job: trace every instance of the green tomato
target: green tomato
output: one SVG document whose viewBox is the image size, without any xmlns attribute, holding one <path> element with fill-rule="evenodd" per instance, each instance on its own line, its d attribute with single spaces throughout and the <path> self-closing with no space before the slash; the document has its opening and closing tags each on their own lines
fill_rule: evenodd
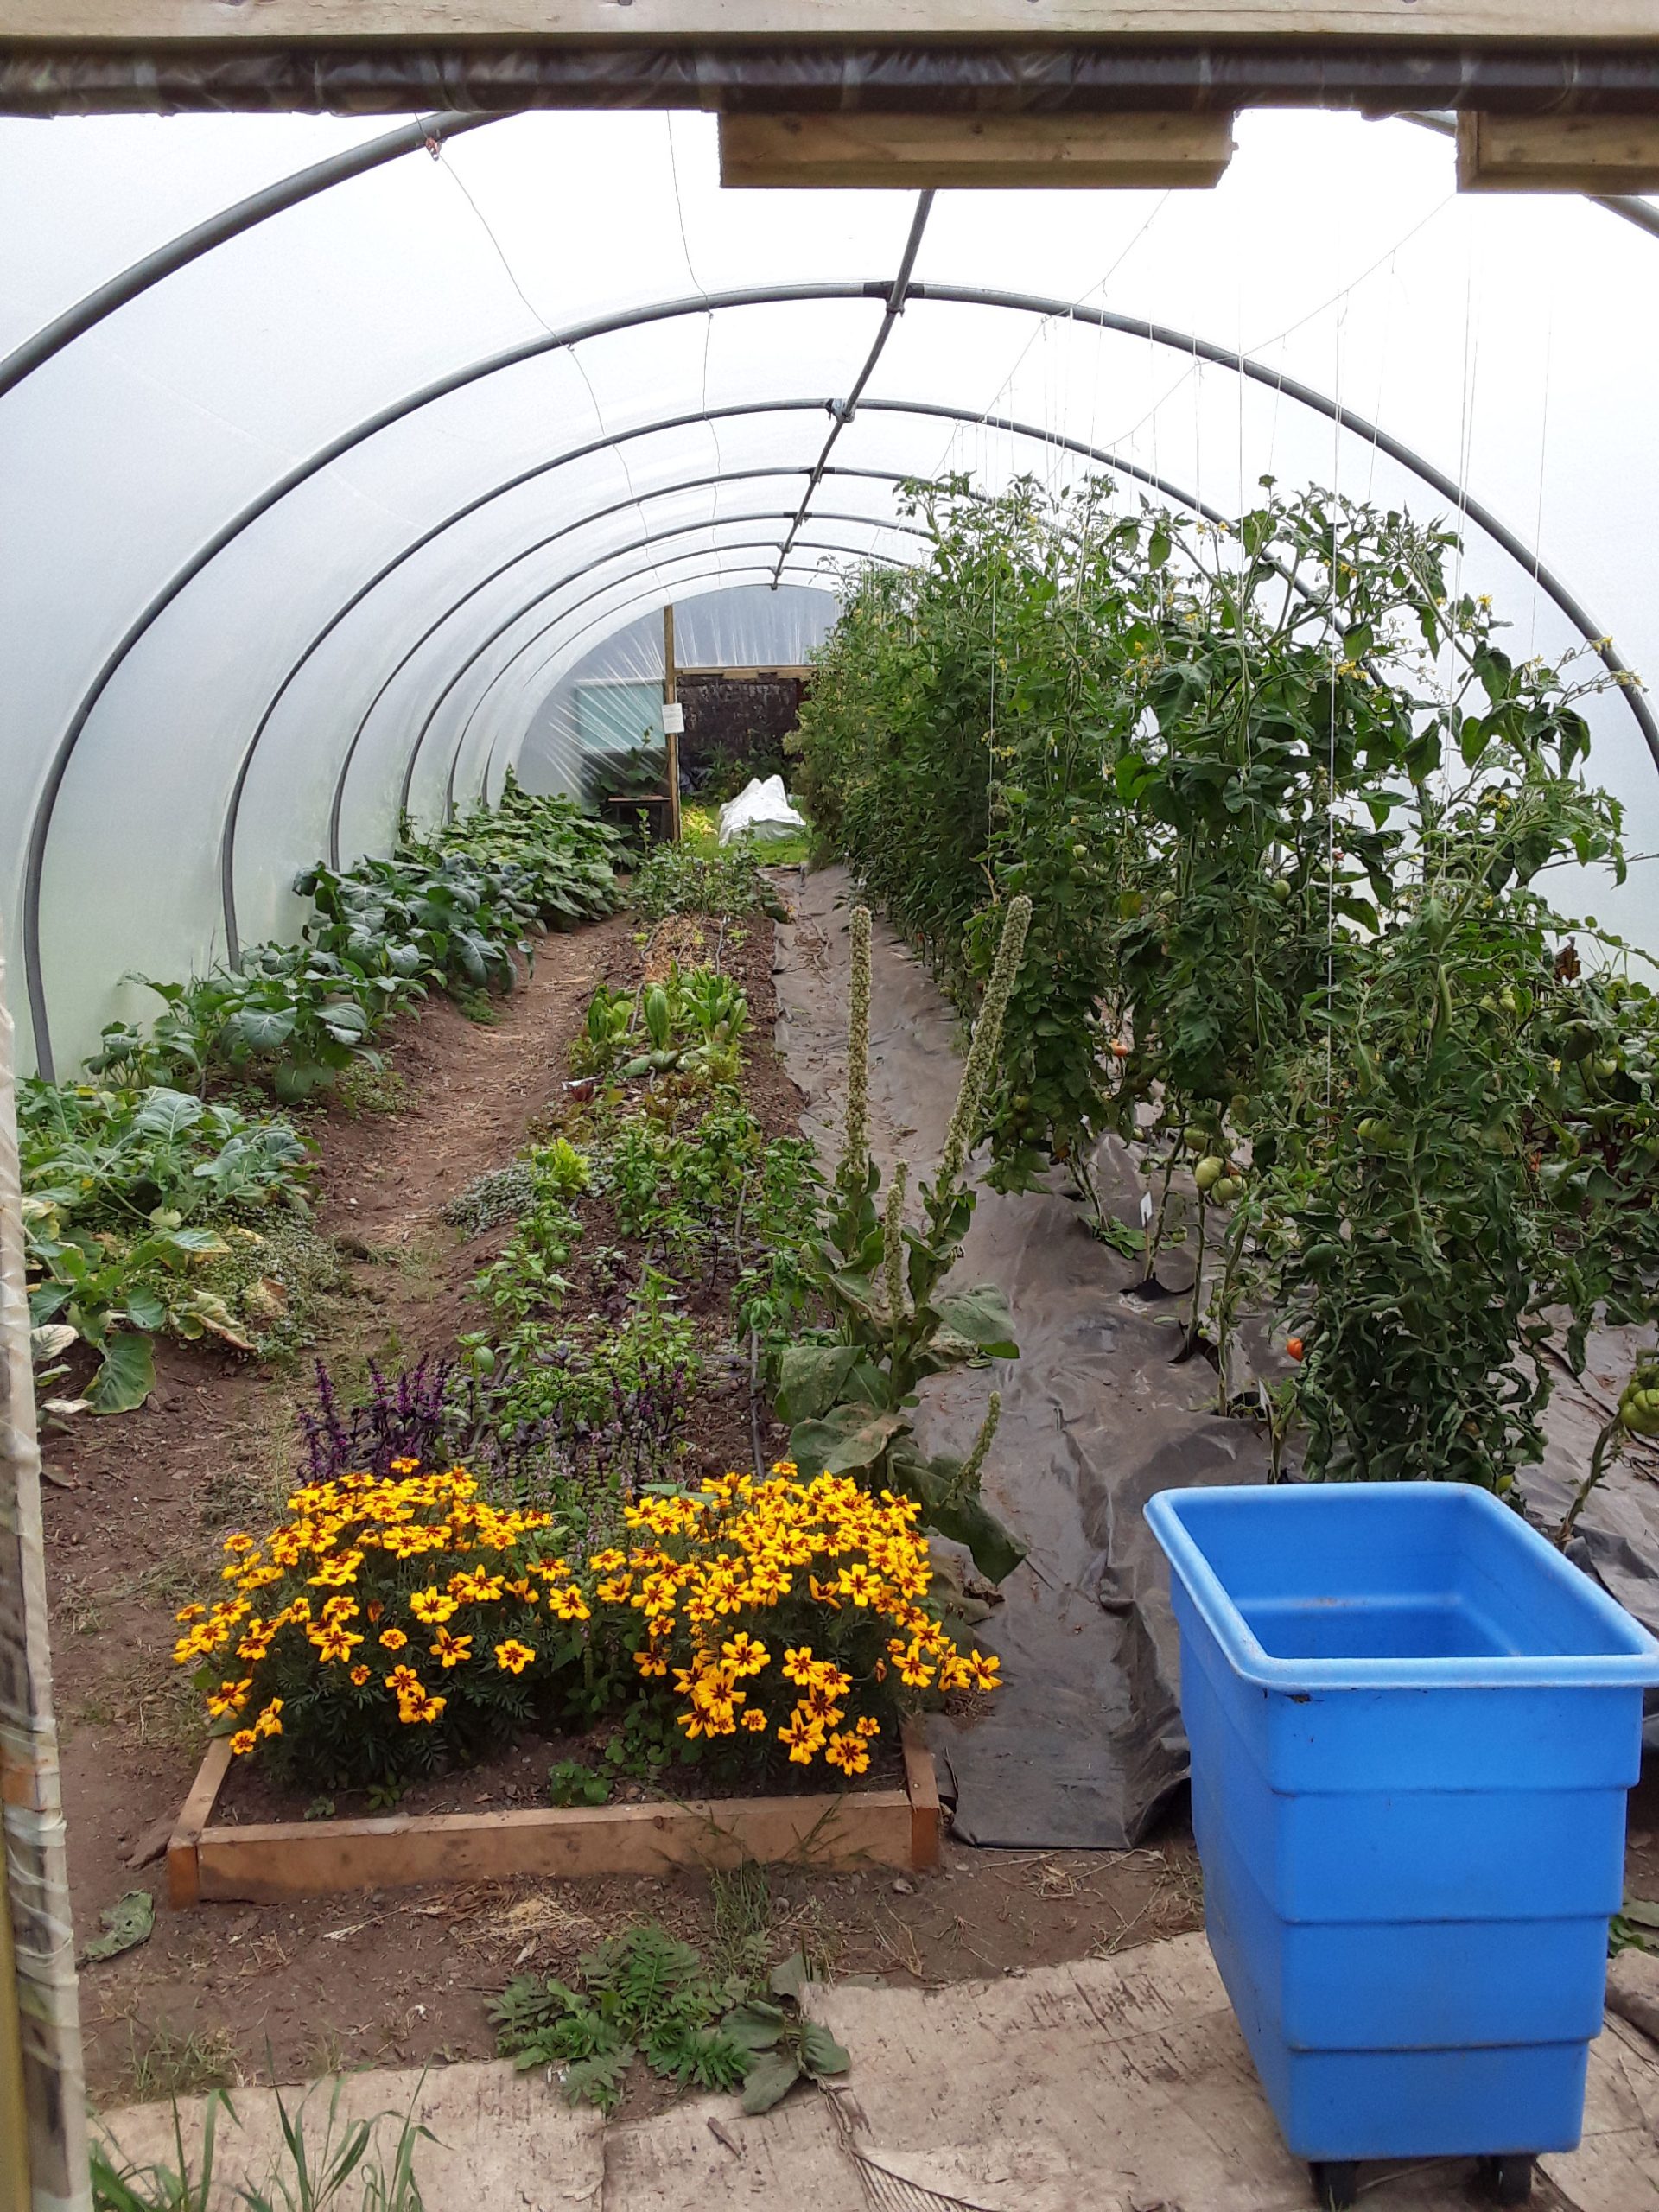
<svg viewBox="0 0 1659 2212">
<path fill-rule="evenodd" d="M 1595 1059 L 1593 1065 L 1594 1072 L 1599 1079 L 1605 1082 L 1612 1080 L 1618 1074 L 1618 1062 L 1615 1058 L 1605 1057 Z"/>
<path fill-rule="evenodd" d="M 1224 1176 L 1214 1185 L 1212 1195 L 1217 1203 L 1224 1205 L 1232 1203 L 1238 1196 L 1242 1188 L 1242 1182 L 1237 1177 Z"/>
<path fill-rule="evenodd" d="M 1194 1181 L 1200 1193 L 1209 1193 L 1221 1180 L 1226 1173 L 1226 1162 L 1220 1157 L 1211 1154 L 1199 1160 L 1194 1170 Z"/>
<path fill-rule="evenodd" d="M 1292 896 L 1293 887 L 1287 878 L 1275 877 L 1270 881 L 1270 892 L 1274 899 L 1281 905 L 1288 902 Z"/>
</svg>

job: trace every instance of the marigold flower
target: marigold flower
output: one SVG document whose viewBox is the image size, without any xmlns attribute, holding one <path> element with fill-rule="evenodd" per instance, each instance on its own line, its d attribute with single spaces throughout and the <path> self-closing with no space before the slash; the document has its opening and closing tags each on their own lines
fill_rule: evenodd
<svg viewBox="0 0 1659 2212">
<path fill-rule="evenodd" d="M 499 1669 L 518 1676 L 534 1661 L 536 1655 L 533 1649 L 518 1639 L 509 1639 L 493 1647 Z"/>
<path fill-rule="evenodd" d="M 868 1746 L 858 1734 L 852 1732 L 842 1732 L 831 1735 L 824 1751 L 825 1764 L 840 1768 L 849 1778 L 867 1771 L 870 1763 Z"/>
<path fill-rule="evenodd" d="M 371 1675 L 371 1669 L 367 1665 L 359 1663 L 351 1669 L 349 1679 L 354 1687 L 360 1688 L 366 1684 Z"/>
<path fill-rule="evenodd" d="M 810 1764 L 824 1742 L 824 1730 L 821 1725 L 803 1713 L 798 1707 L 788 1723 L 778 1731 L 778 1740 L 788 1748 L 791 1763 Z"/>
<path fill-rule="evenodd" d="M 379 1644 L 387 1650 L 395 1653 L 405 1648 L 409 1641 L 407 1634 L 400 1629 L 394 1626 L 381 1632 L 378 1640 Z"/>
<path fill-rule="evenodd" d="M 252 1688 L 252 1678 L 249 1677 L 235 1682 L 222 1681 L 217 1691 L 209 1694 L 206 1701 L 209 1716 L 215 1719 L 241 1712 Z"/>
<path fill-rule="evenodd" d="M 470 1635 L 456 1637 L 446 1629 L 440 1628 L 435 1640 L 429 1649 L 440 1658 L 442 1666 L 447 1670 L 467 1661 L 472 1656 L 472 1639 Z"/>
<path fill-rule="evenodd" d="M 254 1749 L 259 1738 L 251 1728 L 244 1728 L 232 1734 L 229 1740 L 230 1749 L 233 1756 L 245 1756 Z"/>
</svg>

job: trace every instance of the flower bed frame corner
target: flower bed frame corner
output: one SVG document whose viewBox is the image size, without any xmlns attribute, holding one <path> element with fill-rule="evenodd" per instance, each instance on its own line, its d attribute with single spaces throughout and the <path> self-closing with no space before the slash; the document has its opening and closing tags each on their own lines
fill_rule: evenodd
<svg viewBox="0 0 1659 2212">
<path fill-rule="evenodd" d="M 307 1823 L 213 1824 L 213 1810 L 232 1762 L 227 1738 L 210 1743 L 170 1840 L 167 1857 L 168 1901 L 176 1909 L 212 1902 L 273 1903 L 346 1891 L 536 1876 L 575 1878 L 618 1874 L 657 1875 L 673 1866 L 789 1862 L 835 1871 L 878 1865 L 925 1870 L 939 1863 L 941 1817 L 935 1769 L 918 1728 L 906 1724 L 901 1736 L 906 1781 L 902 1789 L 783 1796 L 428 1815 L 408 1815 Z"/>
</svg>

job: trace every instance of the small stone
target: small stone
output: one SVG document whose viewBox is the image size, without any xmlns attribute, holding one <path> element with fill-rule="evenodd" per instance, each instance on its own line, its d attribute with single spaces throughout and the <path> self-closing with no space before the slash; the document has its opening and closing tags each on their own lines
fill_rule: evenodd
<svg viewBox="0 0 1659 2212">
<path fill-rule="evenodd" d="M 906 1879 L 901 1878 L 894 1880 L 891 1885 L 892 1891 L 896 1894 L 907 1896 L 914 1893 L 914 1885 Z"/>
<path fill-rule="evenodd" d="M 1004 1967 L 1003 1972 L 1006 1978 L 1024 1978 L 1027 1971 L 1023 1966 L 1011 1965 Z"/>
</svg>

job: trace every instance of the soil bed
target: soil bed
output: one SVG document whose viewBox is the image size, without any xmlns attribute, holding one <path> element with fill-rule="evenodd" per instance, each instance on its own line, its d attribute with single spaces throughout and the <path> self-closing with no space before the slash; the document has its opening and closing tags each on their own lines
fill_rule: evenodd
<svg viewBox="0 0 1659 2212">
<path fill-rule="evenodd" d="M 286 1786 L 253 1762 L 234 1760 L 215 1803 L 214 1825 L 360 1818 L 385 1814 L 429 1815 L 550 1805 L 549 1769 L 567 1761 L 609 1781 L 608 1803 L 675 1803 L 736 1797 L 823 1794 L 825 1776 L 783 1764 L 774 1774 L 723 1774 L 702 1764 L 674 1764 L 648 1780 L 609 1766 L 604 1753 L 615 1728 L 603 1725 L 582 1734 L 530 1735 L 492 1759 L 417 1780 L 391 1804 L 362 1791 L 342 1791 L 322 1799 Z M 904 1764 L 896 1745 L 880 1748 L 868 1772 L 848 1785 L 852 1791 L 902 1788 Z"/>
</svg>

